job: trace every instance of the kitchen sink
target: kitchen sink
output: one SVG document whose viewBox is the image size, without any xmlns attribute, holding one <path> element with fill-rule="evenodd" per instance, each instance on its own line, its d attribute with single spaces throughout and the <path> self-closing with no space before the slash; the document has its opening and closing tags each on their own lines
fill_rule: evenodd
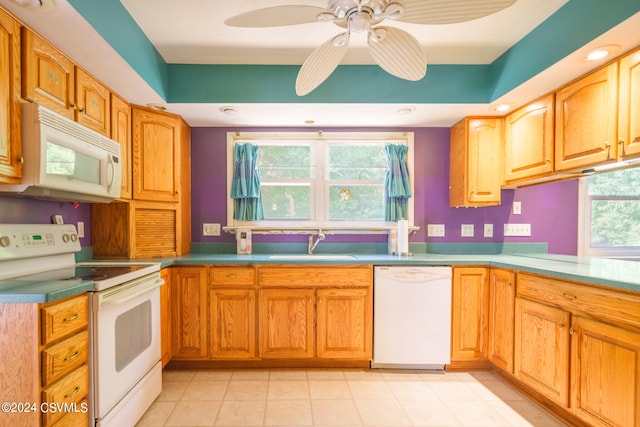
<svg viewBox="0 0 640 427">
<path fill-rule="evenodd" d="M 352 255 L 326 254 L 294 254 L 292 255 L 270 255 L 268 259 L 279 260 L 289 260 L 293 261 L 298 260 L 352 260 L 356 257 Z"/>
</svg>

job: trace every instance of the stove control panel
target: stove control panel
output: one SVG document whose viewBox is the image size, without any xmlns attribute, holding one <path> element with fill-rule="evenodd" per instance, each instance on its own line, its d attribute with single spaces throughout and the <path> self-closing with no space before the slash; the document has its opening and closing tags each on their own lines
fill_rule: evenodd
<svg viewBox="0 0 640 427">
<path fill-rule="evenodd" d="M 70 224 L 0 224 L 0 261 L 66 253 L 75 252 L 79 251 L 81 247 L 75 226 Z"/>
</svg>

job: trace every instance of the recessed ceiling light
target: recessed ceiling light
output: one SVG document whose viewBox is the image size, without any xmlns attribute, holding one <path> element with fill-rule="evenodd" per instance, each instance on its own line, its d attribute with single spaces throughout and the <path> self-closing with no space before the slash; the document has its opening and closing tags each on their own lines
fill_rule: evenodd
<svg viewBox="0 0 640 427">
<path fill-rule="evenodd" d="M 224 106 L 222 107 L 218 110 L 228 115 L 234 115 L 238 113 L 238 109 L 232 106 Z"/>
<path fill-rule="evenodd" d="M 620 45 L 607 45 L 605 46 L 599 47 L 590 51 L 586 56 L 586 61 L 594 61 L 602 59 L 610 55 L 619 49 L 620 49 Z"/>
<path fill-rule="evenodd" d="M 42 12 L 52 11 L 54 7 L 53 0 L 11 0 L 15 3 L 21 6 L 30 8 L 37 11 Z"/>
<path fill-rule="evenodd" d="M 402 107 L 398 109 L 397 108 L 397 113 L 401 115 L 404 115 L 412 113 L 417 108 L 413 107 Z"/>
<path fill-rule="evenodd" d="M 492 107 L 491 108 L 496 111 L 501 112 L 507 111 L 511 109 L 512 108 L 512 104 L 504 103 L 500 104 L 498 104 Z"/>
<path fill-rule="evenodd" d="M 149 103 L 148 102 L 147 107 L 158 111 L 165 111 L 167 110 L 167 106 L 165 104 L 159 103 Z"/>
</svg>

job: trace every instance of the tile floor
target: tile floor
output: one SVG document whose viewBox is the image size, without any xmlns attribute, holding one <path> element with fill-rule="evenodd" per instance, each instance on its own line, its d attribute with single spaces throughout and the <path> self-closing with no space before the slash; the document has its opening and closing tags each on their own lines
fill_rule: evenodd
<svg viewBox="0 0 640 427">
<path fill-rule="evenodd" d="M 163 391 L 136 426 L 155 426 L 372 426 L 543 426 L 548 427 L 565 425 L 489 372 L 461 373 L 446 373 L 421 371 L 359 370 L 223 370 L 165 371 L 163 375 Z"/>
</svg>

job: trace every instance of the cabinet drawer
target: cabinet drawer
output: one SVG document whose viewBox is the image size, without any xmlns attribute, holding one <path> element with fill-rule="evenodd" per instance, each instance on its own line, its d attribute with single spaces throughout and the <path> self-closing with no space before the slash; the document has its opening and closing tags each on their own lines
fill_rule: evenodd
<svg viewBox="0 0 640 427">
<path fill-rule="evenodd" d="M 72 334 L 86 327 L 88 323 L 88 300 L 87 295 L 83 295 L 54 304 L 41 307 L 41 343 L 45 345 Z"/>
<path fill-rule="evenodd" d="M 262 267 L 258 269 L 258 285 L 263 286 L 294 287 L 304 286 L 323 287 L 366 287 L 372 285 L 372 270 L 371 266 L 334 266 L 319 267 L 299 266 L 293 265 L 284 267 Z"/>
<path fill-rule="evenodd" d="M 255 271 L 253 267 L 211 267 L 209 270 L 209 280 L 208 278 L 209 285 L 220 285 L 227 286 L 231 285 L 252 286 L 255 284 Z"/>
<path fill-rule="evenodd" d="M 550 304 L 589 318 L 594 318 L 619 325 L 626 325 L 640 330 L 640 296 L 616 290 L 558 280 L 542 276 L 523 274 L 518 274 L 517 285 L 517 292 L 520 296 Z"/>
<path fill-rule="evenodd" d="M 88 331 L 84 331 L 41 351 L 42 353 L 42 383 L 43 387 L 48 386 L 87 361 L 88 357 Z"/>
<path fill-rule="evenodd" d="M 62 418 L 52 425 L 52 427 L 82 427 L 89 426 L 88 402 L 86 399 L 81 402 L 77 404 L 75 412 L 71 412 L 67 413 Z"/>
<path fill-rule="evenodd" d="M 59 404 L 64 403 L 68 404 L 77 402 L 79 407 L 81 401 L 88 395 L 88 366 L 85 364 L 57 382 L 42 391 L 42 402 L 48 404 L 55 403 Z M 43 424 L 48 425 L 61 418 L 64 413 L 48 411 L 43 414 Z"/>
</svg>

